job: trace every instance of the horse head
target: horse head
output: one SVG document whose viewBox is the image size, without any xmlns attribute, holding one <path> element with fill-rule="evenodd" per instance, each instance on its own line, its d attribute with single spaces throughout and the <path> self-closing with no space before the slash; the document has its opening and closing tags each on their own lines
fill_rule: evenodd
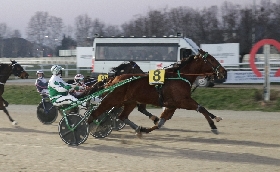
<svg viewBox="0 0 280 172">
<path fill-rule="evenodd" d="M 116 67 L 111 68 L 111 71 L 115 73 L 115 76 L 118 76 L 123 74 L 136 73 L 144 73 L 137 64 L 133 61 L 129 61 L 128 63 L 123 63 Z"/>
<path fill-rule="evenodd" d="M 14 75 L 20 77 L 22 79 L 27 79 L 29 75 L 22 67 L 22 66 L 15 61 L 16 60 L 11 60 L 12 64 L 11 63 L 12 69 L 12 71 Z"/>
<path fill-rule="evenodd" d="M 199 53 L 197 57 L 203 60 L 204 64 L 203 67 L 202 67 L 205 73 L 212 72 L 213 72 L 218 79 L 222 79 L 227 77 L 227 72 L 225 68 L 211 55 L 207 52 L 206 52 L 201 49 L 199 49 Z"/>
<path fill-rule="evenodd" d="M 194 78 L 195 77 L 199 75 L 213 76 L 214 75 L 219 79 L 226 78 L 227 73 L 224 67 L 222 67 L 220 63 L 211 55 L 204 51 L 200 49 L 199 52 L 199 54 L 190 56 L 188 58 L 184 58 L 171 68 L 168 70 L 171 71 L 173 70 L 175 72 L 180 71 L 180 73 L 189 74 L 193 74 Z"/>
</svg>

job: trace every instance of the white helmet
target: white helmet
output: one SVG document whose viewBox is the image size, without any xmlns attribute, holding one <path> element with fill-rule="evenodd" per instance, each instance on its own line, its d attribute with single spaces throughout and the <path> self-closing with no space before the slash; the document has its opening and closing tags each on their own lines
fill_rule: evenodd
<svg viewBox="0 0 280 172">
<path fill-rule="evenodd" d="M 38 74 L 43 74 L 45 73 L 41 70 L 39 70 L 35 73 Z"/>
<path fill-rule="evenodd" d="M 77 83 L 83 84 L 84 80 L 84 76 L 82 74 L 78 74 L 74 77 L 74 81 Z"/>
<path fill-rule="evenodd" d="M 51 68 L 51 72 L 54 76 L 55 75 L 61 74 L 62 76 L 62 69 L 65 69 L 58 65 L 53 65 Z"/>
</svg>

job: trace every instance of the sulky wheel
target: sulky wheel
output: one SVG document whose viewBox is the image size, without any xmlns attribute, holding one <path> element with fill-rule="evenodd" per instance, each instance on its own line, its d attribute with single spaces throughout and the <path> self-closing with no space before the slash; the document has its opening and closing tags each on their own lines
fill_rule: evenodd
<svg viewBox="0 0 280 172">
<path fill-rule="evenodd" d="M 58 111 L 56 107 L 55 106 L 54 107 L 52 103 L 48 102 L 42 102 L 38 105 L 37 110 L 37 117 L 41 123 L 42 122 L 44 124 L 52 124 L 56 119 L 58 115 Z"/>
<path fill-rule="evenodd" d="M 118 119 L 118 115 L 123 111 L 123 107 L 117 108 L 117 107 L 113 109 L 110 114 L 112 117 L 113 122 L 112 120 L 112 126 L 113 130 L 117 131 L 122 129 L 124 128 L 126 124 L 122 121 Z"/>
<path fill-rule="evenodd" d="M 81 144 L 85 142 L 87 139 L 89 134 L 88 129 L 88 124 L 86 120 L 83 120 L 83 118 L 81 115 L 77 114 L 70 114 L 66 116 L 65 116 L 60 120 L 58 129 L 61 139 L 67 144 L 72 146 L 76 146 Z M 71 128 L 76 126 L 76 128 L 72 130 L 68 128 L 67 124 L 66 123 L 66 119 L 67 117 L 68 123 Z"/>
<path fill-rule="evenodd" d="M 91 132 L 90 134 L 94 137 L 97 138 L 104 138 L 108 136 L 112 131 L 112 117 L 107 113 L 103 113 L 103 114 L 99 116 L 97 120 L 90 125 L 94 125 L 90 127 L 93 128 L 94 128 Z M 100 124 L 96 124 L 96 122 L 98 122 L 102 121 Z"/>
</svg>

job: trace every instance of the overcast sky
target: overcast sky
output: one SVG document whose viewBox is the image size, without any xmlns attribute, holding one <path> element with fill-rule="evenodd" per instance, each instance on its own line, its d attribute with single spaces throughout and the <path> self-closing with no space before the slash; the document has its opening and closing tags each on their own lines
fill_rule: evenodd
<svg viewBox="0 0 280 172">
<path fill-rule="evenodd" d="M 181 6 L 188 6 L 195 9 L 201 9 L 205 7 L 209 7 L 215 5 L 220 6 L 225 0 L 1 0 L 0 13 L 0 23 L 6 23 L 8 27 L 13 30 L 17 29 L 21 31 L 22 36 L 24 37 L 28 23 L 31 17 L 35 15 L 35 12 L 40 11 L 48 12 L 52 16 L 62 18 L 65 25 L 69 25 L 74 26 L 74 20 L 77 16 L 87 14 L 93 19 L 98 18 L 107 25 L 120 25 L 133 19 L 135 15 L 146 15 L 149 10 L 162 9 L 166 7 L 169 9 Z M 254 0 L 227 0 L 229 2 L 243 6 L 243 7 L 252 5 Z M 261 0 L 255 0 L 257 3 Z"/>
</svg>

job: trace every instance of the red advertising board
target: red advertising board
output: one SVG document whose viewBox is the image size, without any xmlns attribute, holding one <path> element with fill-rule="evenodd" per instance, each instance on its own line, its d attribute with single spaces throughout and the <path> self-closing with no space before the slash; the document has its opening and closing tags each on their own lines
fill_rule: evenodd
<svg viewBox="0 0 280 172">
<path fill-rule="evenodd" d="M 257 52 L 260 48 L 266 44 L 272 45 L 276 47 L 278 50 L 279 52 L 280 50 L 280 43 L 277 41 L 273 39 L 264 39 L 260 41 L 255 44 L 251 50 L 250 55 L 250 66 L 252 70 L 256 75 L 257 77 L 261 77 L 262 76 L 261 72 L 257 69 L 255 62 L 255 56 Z M 279 77 L 280 75 L 280 70 L 279 68 L 275 74 L 275 77 Z"/>
</svg>

